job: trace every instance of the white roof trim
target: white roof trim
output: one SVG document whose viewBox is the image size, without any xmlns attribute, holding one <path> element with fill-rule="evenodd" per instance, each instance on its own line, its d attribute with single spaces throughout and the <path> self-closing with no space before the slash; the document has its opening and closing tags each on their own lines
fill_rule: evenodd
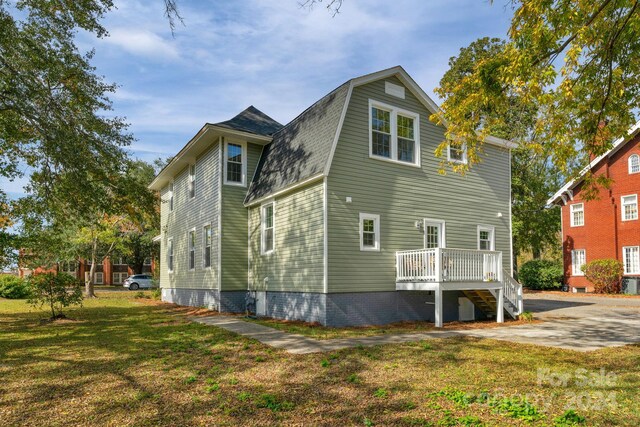
<svg viewBox="0 0 640 427">
<path fill-rule="evenodd" d="M 275 198 L 282 195 L 301 187 L 324 178 L 324 174 L 320 173 L 303 180 L 296 182 L 285 187 L 277 191 L 268 194 L 252 201 L 248 203 L 244 203 L 245 208 L 246 207 L 256 206 L 254 205 L 260 204 L 266 200 Z"/>
<path fill-rule="evenodd" d="M 152 240 L 153 243 L 158 242 L 162 240 L 162 235 L 159 235 L 155 236 Z"/>
<path fill-rule="evenodd" d="M 627 131 L 627 136 L 621 137 L 614 141 L 611 149 L 601 155 L 590 162 L 586 167 L 582 169 L 577 178 L 572 179 L 562 187 L 552 196 L 546 201 L 547 205 L 557 204 L 558 199 L 562 199 L 562 195 L 572 189 L 582 181 L 582 177 L 602 160 L 606 157 L 611 156 L 626 144 L 640 129 L 640 120 Z M 570 194 L 570 199 L 573 200 L 573 191 Z"/>
<path fill-rule="evenodd" d="M 179 172 L 194 161 L 196 156 L 202 153 L 206 148 L 200 142 L 204 136 L 211 132 L 213 133 L 213 139 L 220 136 L 225 136 L 238 137 L 245 141 L 265 145 L 272 141 L 272 137 L 264 136 L 242 131 L 227 128 L 207 123 L 198 132 L 158 174 L 147 188 L 154 190 L 160 190 Z"/>
</svg>

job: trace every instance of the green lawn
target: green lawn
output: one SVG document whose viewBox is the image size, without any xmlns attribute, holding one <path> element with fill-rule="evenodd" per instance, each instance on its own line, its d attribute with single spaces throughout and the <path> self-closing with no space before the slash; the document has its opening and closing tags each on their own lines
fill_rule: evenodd
<svg viewBox="0 0 640 427">
<path fill-rule="evenodd" d="M 451 338 L 369 348 L 356 348 L 324 354 L 294 356 L 222 330 L 185 321 L 186 310 L 134 298 L 135 292 L 105 292 L 96 300 L 86 301 L 84 307 L 67 312 L 74 321 L 40 322 L 46 312 L 32 309 L 21 301 L 0 300 L 0 424 L 25 426 L 128 425 L 402 425 L 406 426 L 453 425 L 569 425 L 555 422 L 572 402 L 581 401 L 572 419 L 586 418 L 584 425 L 640 425 L 640 347 L 636 346 L 583 353 L 468 338 Z M 581 367 L 580 375 L 598 374 L 601 368 L 617 376 L 610 384 L 579 385 L 574 373 Z M 566 387 L 550 381 L 537 382 L 538 368 L 557 376 L 567 374 L 571 377 Z M 530 404 L 523 403 L 524 396 L 531 396 Z"/>
</svg>

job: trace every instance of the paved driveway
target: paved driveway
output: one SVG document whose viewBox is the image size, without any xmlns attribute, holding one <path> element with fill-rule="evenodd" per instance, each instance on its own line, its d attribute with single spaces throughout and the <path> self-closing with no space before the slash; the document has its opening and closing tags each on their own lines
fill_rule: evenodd
<svg viewBox="0 0 640 427">
<path fill-rule="evenodd" d="M 536 324 L 471 331 L 464 331 L 467 335 L 563 348 L 581 351 L 589 351 L 607 347 L 620 346 L 640 342 L 640 298 L 631 298 L 583 297 L 546 294 L 526 294 L 524 304 L 526 310 L 534 313 L 534 317 L 546 321 Z"/>
</svg>

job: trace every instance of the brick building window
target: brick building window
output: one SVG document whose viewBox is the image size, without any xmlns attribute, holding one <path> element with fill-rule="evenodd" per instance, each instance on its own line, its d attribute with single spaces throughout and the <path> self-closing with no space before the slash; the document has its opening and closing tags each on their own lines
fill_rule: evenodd
<svg viewBox="0 0 640 427">
<path fill-rule="evenodd" d="M 583 276 L 584 274 L 580 268 L 586 263 L 586 249 L 577 249 L 571 251 L 572 271 L 572 276 Z"/>
<path fill-rule="evenodd" d="M 571 205 L 570 210 L 571 215 L 570 216 L 570 222 L 572 227 L 577 226 L 584 226 L 584 203 L 578 203 Z"/>
<path fill-rule="evenodd" d="M 632 154 L 628 159 L 628 170 L 629 174 L 639 173 L 640 171 L 640 156 L 636 154 Z"/>
<path fill-rule="evenodd" d="M 640 247 L 636 246 L 630 247 L 623 247 L 623 256 L 624 274 L 640 274 Z"/>
<path fill-rule="evenodd" d="M 621 197 L 622 205 L 621 214 L 622 212 L 622 221 L 633 220 L 638 220 L 638 210 L 637 195 L 629 195 Z"/>
</svg>

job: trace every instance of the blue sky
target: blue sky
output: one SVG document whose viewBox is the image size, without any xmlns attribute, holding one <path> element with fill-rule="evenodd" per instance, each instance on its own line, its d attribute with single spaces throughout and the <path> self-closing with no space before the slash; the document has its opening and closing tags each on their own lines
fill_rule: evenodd
<svg viewBox="0 0 640 427">
<path fill-rule="evenodd" d="M 107 82 L 117 83 L 120 89 L 111 96 L 115 114 L 126 118 L 136 139 L 130 148 L 134 156 L 147 161 L 175 154 L 205 123 L 227 120 L 251 104 L 284 124 L 322 96 L 348 79 L 396 65 L 402 65 L 424 90 L 437 101 L 433 91 L 447 67 L 448 60 L 475 39 L 486 36 L 505 38 L 512 12 L 506 3 L 477 0 L 394 0 L 345 0 L 340 13 L 333 18 L 320 3 L 313 10 L 301 9 L 298 0 L 177 1 L 186 26 L 177 25 L 174 37 L 165 18 L 162 0 L 145 1 L 125 0 L 116 2 L 117 8 L 103 21 L 111 36 L 101 39 L 83 33 L 78 39 L 80 50 L 95 49 L 94 65 Z M 21 194 L 25 179 L 12 182 L 0 181 L 0 186 L 14 196 Z"/>
</svg>

